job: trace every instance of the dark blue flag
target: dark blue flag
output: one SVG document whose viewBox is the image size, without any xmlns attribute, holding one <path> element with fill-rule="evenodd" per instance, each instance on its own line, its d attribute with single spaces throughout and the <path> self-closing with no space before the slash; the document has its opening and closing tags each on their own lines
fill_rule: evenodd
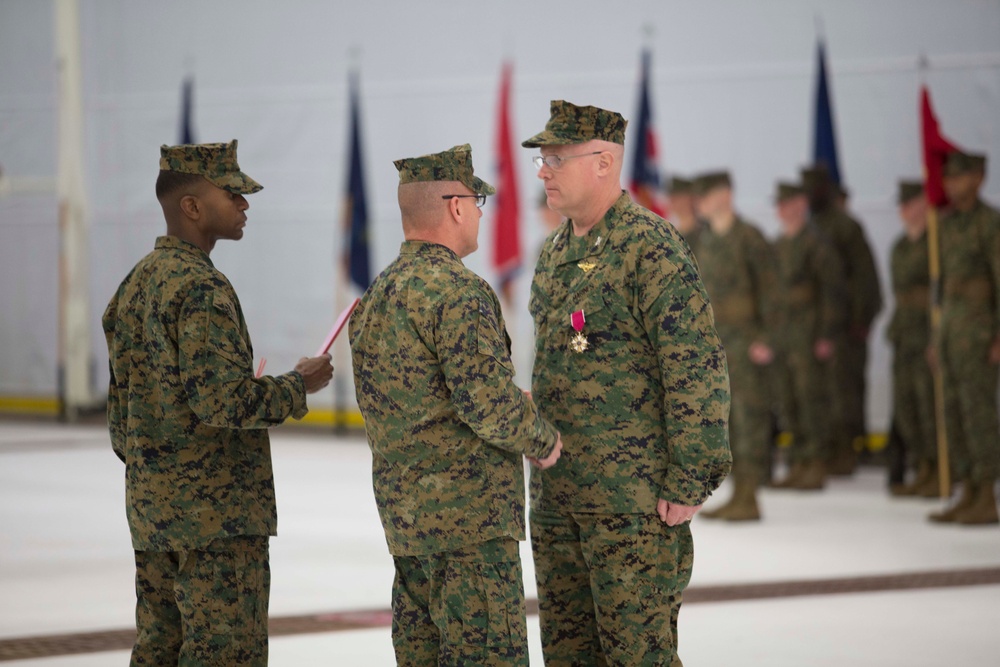
<svg viewBox="0 0 1000 667">
<path fill-rule="evenodd" d="M 179 138 L 179 144 L 192 144 L 196 143 L 194 136 L 193 125 L 193 77 L 186 77 L 182 85 L 182 101 L 181 118 Z"/>
<path fill-rule="evenodd" d="M 819 40 L 817 50 L 817 78 L 816 85 L 813 163 L 819 165 L 825 165 L 833 182 L 837 185 L 841 182 L 830 90 L 827 76 L 825 46 L 824 42 Z"/>
<path fill-rule="evenodd" d="M 657 164 L 658 159 L 656 134 L 654 130 L 650 97 L 650 70 L 651 54 L 649 50 L 644 50 L 641 55 L 640 86 L 637 119 L 634 144 L 631 179 L 629 183 L 629 190 L 640 205 L 661 216 L 666 214 L 666 207 L 662 197 L 659 170 Z"/>
<path fill-rule="evenodd" d="M 351 73 L 349 83 L 350 113 L 348 178 L 344 204 L 343 224 L 347 237 L 343 259 L 346 265 L 346 272 L 352 283 L 362 290 L 367 289 L 371 281 L 368 236 L 368 212 L 365 188 L 361 141 L 358 83 L 357 73 Z"/>
</svg>

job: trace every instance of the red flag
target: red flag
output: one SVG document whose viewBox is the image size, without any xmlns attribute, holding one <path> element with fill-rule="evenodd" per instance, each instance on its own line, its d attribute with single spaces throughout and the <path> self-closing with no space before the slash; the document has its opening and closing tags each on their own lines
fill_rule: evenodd
<svg viewBox="0 0 1000 667">
<path fill-rule="evenodd" d="M 943 188 L 943 166 L 949 153 L 960 150 L 941 134 L 937 118 L 931 106 L 930 95 L 927 86 L 923 85 L 921 89 L 921 125 L 922 147 L 925 175 L 925 191 L 932 206 L 941 207 L 949 203 Z"/>
<path fill-rule="evenodd" d="M 519 233 L 519 201 L 517 179 L 513 158 L 514 154 L 509 110 L 512 67 L 509 63 L 504 63 L 502 71 L 499 104 L 499 120 L 496 137 L 495 149 L 497 157 L 497 184 L 494 226 L 493 265 L 499 277 L 501 295 L 509 304 L 512 294 L 513 280 L 521 264 L 521 251 Z"/>
</svg>

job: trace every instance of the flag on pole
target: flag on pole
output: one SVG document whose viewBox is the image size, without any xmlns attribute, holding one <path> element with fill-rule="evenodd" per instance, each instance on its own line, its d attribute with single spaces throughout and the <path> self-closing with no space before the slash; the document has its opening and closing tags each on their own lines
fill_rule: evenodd
<svg viewBox="0 0 1000 667">
<path fill-rule="evenodd" d="M 495 198 L 493 264 L 499 278 L 500 295 L 508 305 L 512 301 L 513 281 L 521 265 L 521 251 L 519 227 L 520 213 L 517 175 L 515 167 L 510 114 L 512 66 L 508 61 L 502 67 L 495 151 L 497 158 L 497 182 Z"/>
<path fill-rule="evenodd" d="M 841 180 L 830 88 L 827 73 L 825 43 L 821 38 L 817 46 L 817 63 L 813 155 L 813 163 L 817 165 L 825 165 L 833 183 L 840 184 Z"/>
<path fill-rule="evenodd" d="M 368 236 L 368 214 L 361 143 L 358 79 L 357 71 L 349 74 L 349 106 L 350 120 L 349 137 L 348 176 L 342 215 L 342 223 L 345 235 L 342 258 L 345 269 L 345 273 L 353 284 L 363 291 L 368 287 L 371 281 Z"/>
<path fill-rule="evenodd" d="M 193 128 L 193 77 L 188 76 L 184 80 L 182 86 L 182 101 L 181 118 L 179 136 L 179 144 L 192 144 L 196 143 Z"/>
<path fill-rule="evenodd" d="M 661 184 L 657 160 L 657 141 L 652 122 L 649 81 L 651 54 L 648 49 L 644 49 L 641 56 L 641 67 L 639 104 L 635 145 L 633 155 L 631 179 L 628 188 L 639 204 L 660 216 L 666 215 L 666 205 L 661 190 Z"/>
<path fill-rule="evenodd" d="M 921 90 L 920 110 L 921 124 L 922 151 L 925 175 L 925 191 L 929 201 L 932 206 L 939 208 L 947 204 L 947 197 L 943 188 L 943 166 L 949 153 L 959 150 L 956 146 L 941 134 L 937 118 L 931 104 L 930 95 L 927 85 L 922 85 Z"/>
</svg>

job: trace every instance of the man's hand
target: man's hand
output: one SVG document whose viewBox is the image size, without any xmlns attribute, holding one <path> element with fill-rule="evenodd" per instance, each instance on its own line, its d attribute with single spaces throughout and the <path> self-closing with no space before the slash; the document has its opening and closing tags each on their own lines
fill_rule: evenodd
<svg viewBox="0 0 1000 667">
<path fill-rule="evenodd" d="M 774 353 L 772 348 L 763 342 L 755 341 L 749 346 L 748 355 L 752 363 L 759 366 L 766 366 L 772 363 L 774 359 Z"/>
<path fill-rule="evenodd" d="M 527 457 L 533 466 L 534 465 L 540 469 L 546 469 L 554 465 L 560 457 L 562 448 L 561 435 L 557 435 L 557 440 L 551 453 L 545 459 L 538 459 L 531 457 Z"/>
<path fill-rule="evenodd" d="M 671 503 L 664 499 L 659 499 L 657 505 L 657 511 L 662 521 L 666 523 L 670 526 L 676 526 L 689 521 L 701 509 L 702 504 L 695 506 L 688 506 L 675 503 Z"/>
<path fill-rule="evenodd" d="M 814 345 L 814 355 L 817 360 L 823 362 L 827 361 L 832 358 L 834 351 L 834 344 L 830 339 L 821 338 L 816 341 Z"/>
<path fill-rule="evenodd" d="M 302 375 L 304 381 L 306 393 L 311 394 L 316 392 L 322 389 L 328 385 L 332 377 L 333 369 L 331 362 L 331 355 L 325 354 L 318 357 L 308 358 L 304 357 L 300 359 L 294 369 Z"/>
<path fill-rule="evenodd" d="M 989 354 L 988 358 L 990 364 L 995 365 L 1000 364 L 1000 335 L 993 340 L 993 341 L 989 349 Z"/>
</svg>

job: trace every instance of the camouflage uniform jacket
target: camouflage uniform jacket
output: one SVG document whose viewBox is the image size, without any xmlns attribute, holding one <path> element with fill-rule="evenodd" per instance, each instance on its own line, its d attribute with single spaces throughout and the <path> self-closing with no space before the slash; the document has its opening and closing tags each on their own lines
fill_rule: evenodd
<svg viewBox="0 0 1000 667">
<path fill-rule="evenodd" d="M 870 247 L 859 222 L 846 213 L 832 206 L 813 215 L 813 223 L 826 234 L 839 258 L 846 288 L 844 307 L 848 318 L 846 324 L 855 328 L 868 329 L 882 306 L 882 297 L 878 274 Z"/>
<path fill-rule="evenodd" d="M 811 347 L 820 338 L 833 340 L 843 331 L 845 325 L 843 309 L 844 278 L 838 257 L 823 233 L 811 225 L 807 225 L 800 233 L 793 237 L 782 236 L 774 244 L 778 275 L 777 308 L 778 312 L 777 325 L 772 331 L 781 331 L 779 345 L 785 349 Z"/>
<path fill-rule="evenodd" d="M 930 298 L 930 276 L 928 254 L 928 240 L 926 233 L 915 240 L 910 240 L 904 233 L 892 247 L 890 262 L 892 286 L 895 303 L 895 307 L 887 329 L 887 338 L 897 350 L 904 349 L 918 352 L 926 349 L 930 341 L 930 323 L 929 318 Z"/>
<path fill-rule="evenodd" d="M 756 227 L 737 216 L 731 229 L 724 235 L 718 235 L 707 226 L 701 235 L 699 247 L 695 250 L 706 290 L 711 300 L 716 324 L 720 331 L 736 329 L 750 341 L 769 342 L 768 327 L 774 322 L 777 279 L 772 248 Z"/>
<path fill-rule="evenodd" d="M 942 281 L 942 336 L 959 336 L 988 339 L 1000 334 L 1000 307 L 997 302 L 1000 292 L 1000 212 L 980 201 L 967 213 L 953 210 L 942 218 L 940 225 Z"/>
<path fill-rule="evenodd" d="M 543 511 L 653 514 L 659 498 L 686 505 L 700 504 L 722 482 L 732 466 L 727 427 L 730 396 L 725 354 L 714 326 L 712 311 L 694 261 L 679 233 L 667 222 L 639 206 L 624 192 L 603 218 L 583 237 L 575 237 L 569 220 L 550 236 L 537 265 L 529 304 L 537 332 L 532 394 L 543 415 L 554 423 L 562 435 L 564 447 L 559 463 L 545 471 L 531 470 L 531 507 Z M 571 325 L 571 313 L 584 310 L 587 350 L 577 353 L 569 346 L 576 333 Z"/>
<path fill-rule="evenodd" d="M 134 550 L 171 551 L 204 547 L 215 538 L 239 535 L 273 535 L 276 531 L 276 507 L 267 427 L 307 413 L 304 383 L 299 373 L 253 379 L 253 352 L 240 304 L 230 283 L 202 250 L 175 237 L 158 237 L 154 251 L 139 262 L 121 284 L 102 317 L 110 361 L 108 420 L 113 449 L 126 465 L 126 506 Z"/>
<path fill-rule="evenodd" d="M 541 458 L 551 453 L 558 433 L 539 416 L 537 408 L 512 381 L 514 372 L 510 357 L 510 344 L 495 293 L 485 281 L 466 268 L 456 254 L 440 244 L 406 240 L 397 259 L 370 286 L 351 319 L 349 328 L 357 398 L 373 455 L 374 494 L 390 551 L 394 556 L 414 556 L 453 550 L 503 536 L 524 540 L 524 474 L 521 454 Z"/>
</svg>

